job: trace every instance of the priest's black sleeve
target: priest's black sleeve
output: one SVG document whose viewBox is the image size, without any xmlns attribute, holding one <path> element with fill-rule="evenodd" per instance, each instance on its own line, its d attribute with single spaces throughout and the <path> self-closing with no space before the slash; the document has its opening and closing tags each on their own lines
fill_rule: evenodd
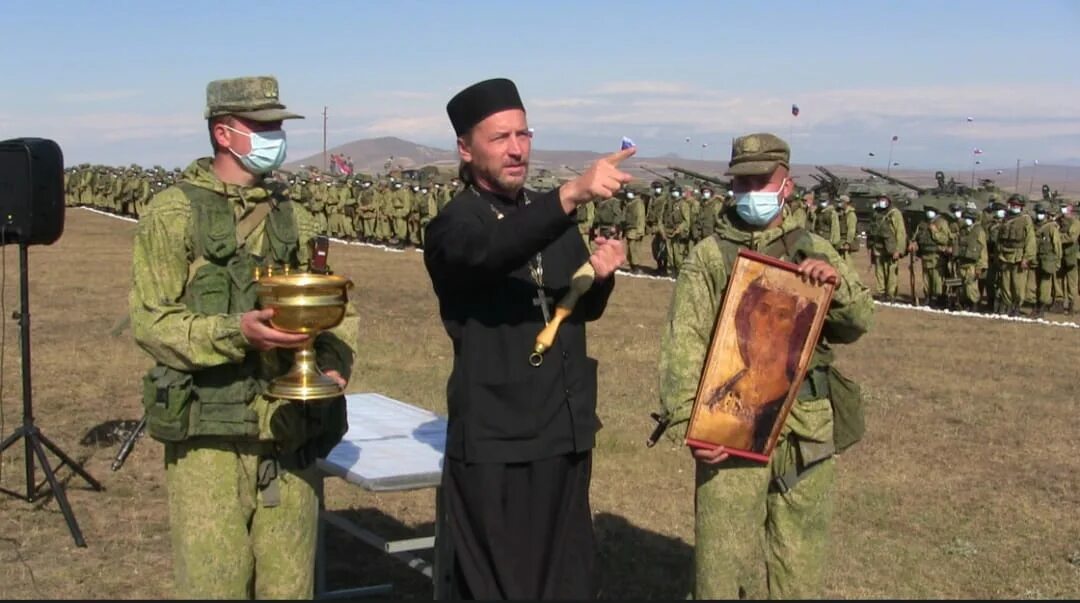
<svg viewBox="0 0 1080 603">
<path fill-rule="evenodd" d="M 615 275 L 611 274 L 606 280 L 594 284 L 578 301 L 578 305 L 581 309 L 583 321 L 593 321 L 599 319 L 603 313 L 614 287 Z"/>
<path fill-rule="evenodd" d="M 462 193 L 429 223 L 425 235 L 425 260 L 434 273 L 446 271 L 455 273 L 479 271 L 494 275 L 505 274 L 522 265 L 576 223 L 563 211 L 557 188 L 536 198 L 530 204 L 497 220 L 489 218 L 496 212 L 483 197 Z"/>
</svg>

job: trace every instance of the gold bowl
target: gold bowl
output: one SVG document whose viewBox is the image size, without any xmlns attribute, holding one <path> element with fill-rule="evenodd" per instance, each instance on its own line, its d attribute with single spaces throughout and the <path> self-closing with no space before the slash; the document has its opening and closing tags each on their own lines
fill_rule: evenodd
<svg viewBox="0 0 1080 603">
<path fill-rule="evenodd" d="M 307 342 L 295 351 L 294 363 L 288 373 L 272 380 L 266 395 L 273 397 L 302 401 L 327 399 L 343 395 L 344 391 L 334 380 L 321 372 L 316 363 L 313 342 L 319 332 L 336 327 L 344 318 L 348 301 L 348 291 L 353 285 L 352 281 L 342 276 L 301 272 L 271 275 L 256 279 L 257 295 L 261 309 L 272 308 L 276 311 L 270 321 L 271 326 L 282 331 L 312 335 Z"/>
</svg>

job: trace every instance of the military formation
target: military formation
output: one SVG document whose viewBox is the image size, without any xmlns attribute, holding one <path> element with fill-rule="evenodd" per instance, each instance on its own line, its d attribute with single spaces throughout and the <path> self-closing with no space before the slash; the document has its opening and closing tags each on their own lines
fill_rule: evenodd
<svg viewBox="0 0 1080 603">
<path fill-rule="evenodd" d="M 878 197 L 865 237 L 875 276 L 875 299 L 897 302 L 902 268 L 910 280 L 914 303 L 925 303 L 931 307 L 1019 315 L 1027 305 L 1031 317 L 1043 317 L 1048 310 L 1072 315 L 1076 308 L 1080 228 L 1079 206 L 1058 196 L 1045 197 L 1030 207 L 1024 195 L 1012 194 L 1004 203 L 992 198 L 983 211 L 970 204 L 952 203 L 945 213 L 930 205 L 924 207 L 924 218 L 911 228 L 889 194 Z M 315 216 L 321 232 L 333 237 L 396 248 L 423 247 L 425 226 L 460 190 L 460 179 L 433 172 L 391 170 L 379 175 L 335 175 L 310 167 L 293 172 L 277 171 L 272 178 Z M 718 218 L 730 203 L 733 195 L 723 183 L 696 179 L 684 182 L 668 179 L 629 185 L 611 199 L 593 201 L 578 209 L 576 217 L 583 241 L 591 247 L 597 236 L 625 238 L 628 250 L 627 271 L 675 277 L 693 246 L 714 233 Z M 178 181 L 181 168 L 93 165 L 84 163 L 65 170 L 67 206 L 82 206 L 136 219 L 153 195 Z M 786 205 L 809 229 L 830 242 L 848 263 L 863 245 L 855 210 L 848 195 L 835 197 L 819 187 L 799 192 L 800 202 Z M 533 181 L 544 189 L 558 183 Z"/>
<path fill-rule="evenodd" d="M 915 304 L 922 298 L 930 307 L 985 312 L 1021 316 L 1025 306 L 1031 306 L 1030 317 L 1043 317 L 1047 311 L 1074 314 L 1076 302 L 1080 228 L 1076 213 L 1080 205 L 1058 197 L 1046 197 L 1031 205 L 1023 195 L 1013 193 L 1003 202 L 993 197 L 982 211 L 972 202 L 950 204 L 946 212 L 939 213 L 936 207 L 928 204 L 923 207 L 924 216 L 910 233 L 900 211 L 887 196 L 879 197 L 867 234 L 867 241 L 875 274 L 876 298 L 887 301 L 897 301 L 900 266 L 905 256 Z M 916 287 L 916 259 L 920 265 L 922 288 Z"/>
</svg>

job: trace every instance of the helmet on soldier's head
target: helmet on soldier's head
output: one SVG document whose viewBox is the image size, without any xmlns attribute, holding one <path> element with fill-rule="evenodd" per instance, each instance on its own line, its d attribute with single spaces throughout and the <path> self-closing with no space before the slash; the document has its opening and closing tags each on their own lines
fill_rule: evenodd
<svg viewBox="0 0 1080 603">
<path fill-rule="evenodd" d="M 654 189 L 660 188 L 664 187 L 663 186 L 662 182 L 655 180 L 650 183 L 650 187 Z"/>
<path fill-rule="evenodd" d="M 978 215 L 976 210 L 972 209 L 965 209 L 962 214 L 963 219 L 969 219 L 973 221 L 978 221 Z"/>
<path fill-rule="evenodd" d="M 948 205 L 949 212 L 954 212 L 963 211 L 963 206 L 957 202 L 953 202 Z"/>
<path fill-rule="evenodd" d="M 1015 205 L 1024 206 L 1026 203 L 1026 199 L 1021 195 L 1017 193 L 1013 193 L 1008 197 L 1007 203 L 1011 205 Z"/>
</svg>

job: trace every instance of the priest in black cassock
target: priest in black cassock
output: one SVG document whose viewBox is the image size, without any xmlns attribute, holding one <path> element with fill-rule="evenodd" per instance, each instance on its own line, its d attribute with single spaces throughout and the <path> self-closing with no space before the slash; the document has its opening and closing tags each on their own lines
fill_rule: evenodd
<svg viewBox="0 0 1080 603">
<path fill-rule="evenodd" d="M 455 560 L 452 589 L 453 598 L 490 599 L 595 598 L 595 549 L 589 498 L 592 451 L 597 430 L 597 362 L 587 355 L 586 323 L 601 317 L 614 285 L 615 271 L 626 258 L 622 241 L 598 238 L 592 255 L 580 238 L 574 216 L 577 206 L 595 198 L 609 198 L 632 178 L 618 169 L 619 162 L 635 153 L 633 147 L 600 160 L 581 176 L 549 192 L 525 190 L 532 136 L 515 83 L 502 78 L 482 81 L 461 91 L 450 100 L 446 108 L 457 137 L 461 179 L 465 186 L 427 226 L 424 261 L 439 302 L 440 315 L 453 346 L 454 360 L 447 387 L 449 421 L 442 484 Z M 592 287 L 581 296 L 538 367 L 529 362 L 536 338 L 569 288 L 571 276 L 588 261 L 596 272 Z"/>
</svg>

